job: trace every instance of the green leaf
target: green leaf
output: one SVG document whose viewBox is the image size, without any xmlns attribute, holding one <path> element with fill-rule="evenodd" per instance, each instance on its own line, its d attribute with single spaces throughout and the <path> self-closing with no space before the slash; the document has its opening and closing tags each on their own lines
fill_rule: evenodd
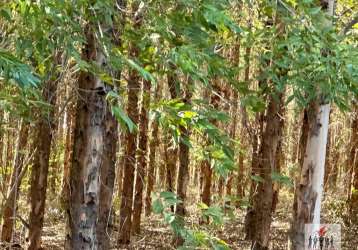
<svg viewBox="0 0 358 250">
<path fill-rule="evenodd" d="M 277 182 L 291 187 L 293 186 L 293 182 L 289 177 L 276 172 L 272 172 L 271 175 L 271 179 L 275 182 Z"/>
<path fill-rule="evenodd" d="M 7 21 L 11 21 L 11 11 L 8 9 L 1 9 L 0 11 L 0 15 L 4 17 Z"/>
<path fill-rule="evenodd" d="M 133 122 L 125 113 L 118 105 L 112 105 L 112 112 L 113 114 L 120 123 L 123 124 L 123 122 L 127 126 L 130 133 L 134 132 L 136 130 L 136 126 Z"/>
<path fill-rule="evenodd" d="M 263 183 L 264 181 L 264 180 L 261 176 L 255 175 L 251 175 L 250 178 L 256 182 L 260 182 Z"/>
<path fill-rule="evenodd" d="M 152 209 L 155 214 L 160 214 L 164 211 L 164 207 L 162 201 L 160 199 L 156 199 L 156 201 L 155 199 L 152 205 Z"/>
</svg>

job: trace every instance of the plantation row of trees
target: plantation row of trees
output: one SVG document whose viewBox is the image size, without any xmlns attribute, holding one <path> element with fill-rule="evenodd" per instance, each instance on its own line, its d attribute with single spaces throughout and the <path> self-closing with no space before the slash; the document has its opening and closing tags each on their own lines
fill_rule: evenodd
<svg viewBox="0 0 358 250">
<path fill-rule="evenodd" d="M 198 222 L 206 228 L 222 224 L 228 215 L 233 221 L 238 211 L 245 212 L 244 230 L 253 250 L 269 249 L 271 225 L 280 199 L 280 189 L 289 193 L 292 219 L 289 235 L 291 249 L 304 249 L 304 226 L 308 223 L 320 223 L 322 199 L 325 193 L 337 192 L 344 201 L 347 225 L 356 224 L 358 211 L 358 94 L 357 5 L 354 0 L 316 0 L 240 1 L 220 0 L 136 1 L 115 0 L 89 1 L 18 0 L 0 2 L 0 85 L 0 186 L 1 244 L 10 248 L 19 243 L 19 229 L 21 224 L 28 226 L 28 249 L 37 250 L 43 247 L 42 234 L 52 208 L 57 210 L 66 230 L 64 249 L 108 249 L 131 244 L 131 237 L 140 233 L 143 220 L 159 215 L 172 230 L 176 247 L 230 249 L 230 244 L 187 222 L 191 214 L 198 214 Z"/>
</svg>

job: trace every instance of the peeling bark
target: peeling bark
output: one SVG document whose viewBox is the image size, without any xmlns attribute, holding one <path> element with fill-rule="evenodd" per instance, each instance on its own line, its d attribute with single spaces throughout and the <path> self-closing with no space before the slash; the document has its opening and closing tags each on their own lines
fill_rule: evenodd
<svg viewBox="0 0 358 250">
<path fill-rule="evenodd" d="M 79 95 L 76 111 L 76 123 L 74 133 L 73 151 L 72 162 L 69 175 L 70 180 L 69 221 L 70 231 L 67 236 L 66 249 L 99 249 L 99 243 L 97 237 L 97 226 L 99 215 L 99 207 L 101 187 L 101 179 L 104 184 L 108 181 L 106 177 L 101 178 L 101 168 L 107 168 L 110 172 L 110 165 L 113 158 L 110 154 L 113 153 L 112 145 L 107 136 L 114 132 L 108 129 L 116 130 L 108 119 L 112 120 L 109 107 L 106 102 L 105 95 L 108 90 L 102 81 L 97 77 L 88 72 L 81 71 L 78 81 Z M 105 56 L 98 46 L 96 39 L 89 25 L 86 29 L 87 44 L 83 50 L 82 59 L 89 62 L 94 61 L 100 68 L 105 65 Z"/>
<path fill-rule="evenodd" d="M 321 201 L 323 188 L 324 168 L 327 138 L 328 129 L 329 113 L 330 108 L 329 104 L 321 105 L 317 102 L 311 104 L 308 111 L 308 121 L 309 126 L 307 144 L 300 177 L 299 182 L 296 188 L 294 214 L 293 213 L 292 236 L 292 249 L 296 249 L 300 250 L 304 248 L 304 225 L 307 223 L 319 224 L 320 218 Z"/>
</svg>

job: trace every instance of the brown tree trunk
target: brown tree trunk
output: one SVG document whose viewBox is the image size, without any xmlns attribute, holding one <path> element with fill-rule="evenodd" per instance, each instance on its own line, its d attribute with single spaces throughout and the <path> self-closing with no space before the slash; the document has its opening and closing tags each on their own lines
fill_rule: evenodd
<svg viewBox="0 0 358 250">
<path fill-rule="evenodd" d="M 104 127 L 105 131 L 103 133 L 103 150 L 102 163 L 100 171 L 100 177 L 101 181 L 100 184 L 99 213 L 97 225 L 98 250 L 105 250 L 110 249 L 111 220 L 110 219 L 112 212 L 112 200 L 114 191 L 114 187 L 116 172 L 116 157 L 118 132 L 118 125 L 117 121 L 110 111 L 109 104 L 105 110 Z"/>
<path fill-rule="evenodd" d="M 108 89 L 100 79 L 89 72 L 81 71 L 78 81 L 79 95 L 76 111 L 72 161 L 69 176 L 70 181 L 69 220 L 70 233 L 67 236 L 66 249 L 96 249 L 100 248 L 97 236 L 97 222 L 100 217 L 99 213 L 106 215 L 106 208 L 110 202 L 100 195 L 107 191 L 103 188 L 110 184 L 110 179 L 114 177 L 113 170 L 115 150 L 115 142 L 108 141 L 114 139 L 107 136 L 115 136 L 116 131 L 116 127 L 114 119 L 110 113 L 110 109 L 106 102 L 106 92 Z M 86 44 L 83 50 L 82 59 L 88 62 L 94 61 L 101 68 L 105 63 L 105 56 L 99 47 L 93 31 L 89 24 L 86 28 Z M 107 219 L 102 223 L 102 228 L 106 226 Z M 99 202 L 104 202 L 103 207 L 99 207 Z M 107 172 L 107 176 L 101 176 L 105 171 Z M 102 241 L 101 244 L 107 244 Z"/>
<path fill-rule="evenodd" d="M 358 223 L 358 191 L 357 193 L 358 187 L 358 104 L 355 104 L 353 119 L 352 124 L 352 129 L 351 142 L 350 144 L 351 148 L 349 156 L 349 166 L 353 169 L 354 175 L 353 182 L 348 186 L 350 187 L 352 186 L 354 191 L 350 191 L 351 195 L 349 201 L 351 223 Z"/>
<path fill-rule="evenodd" d="M 212 177 L 213 173 L 210 162 L 210 159 L 206 159 L 201 163 L 202 179 L 202 188 L 201 201 L 207 205 L 208 206 L 210 206 L 211 202 L 211 193 Z M 219 107 L 220 101 L 220 97 L 217 95 L 220 95 L 221 91 L 219 84 L 216 79 L 215 79 L 213 83 L 213 90 L 216 92 L 211 94 L 210 100 L 210 104 L 214 109 L 218 109 Z M 218 188 L 219 190 L 219 197 L 222 197 L 223 188 L 224 186 L 223 180 L 224 182 L 224 180 L 220 175 L 219 180 Z M 211 123 L 216 126 L 218 126 L 218 121 L 216 120 L 212 120 Z M 207 137 L 208 142 L 206 143 L 210 143 L 208 138 Z"/>
<path fill-rule="evenodd" d="M 257 191 L 253 198 L 253 208 L 249 213 L 252 215 L 250 223 L 250 230 L 247 234 L 251 237 L 252 243 L 252 249 L 268 249 L 270 227 L 272 219 L 272 213 L 274 193 L 271 175 L 272 172 L 277 172 L 276 159 L 277 151 L 283 128 L 281 119 L 282 115 L 280 113 L 283 102 L 283 95 L 282 93 L 277 95 L 279 96 L 279 101 L 272 95 L 269 102 L 265 119 L 265 129 L 263 130 L 262 139 L 258 156 L 257 173 L 264 181 L 257 183 Z"/>
<path fill-rule="evenodd" d="M 156 165 L 155 158 L 156 160 L 156 152 L 157 146 L 159 143 L 158 135 L 159 131 L 159 123 L 155 120 L 153 120 L 151 124 L 152 126 L 151 136 L 149 146 L 149 160 L 148 164 L 147 183 L 146 189 L 145 206 L 145 215 L 148 216 L 151 214 L 152 208 L 151 210 L 152 202 L 151 193 L 152 193 L 154 185 L 155 177 L 155 173 Z M 156 88 L 156 90 L 154 98 L 155 101 L 159 101 L 160 95 L 161 95 L 161 91 L 160 84 L 158 84 Z"/>
<path fill-rule="evenodd" d="M 211 202 L 211 197 L 212 169 L 209 160 L 205 160 L 201 162 L 202 180 L 202 188 L 201 201 L 208 206 L 210 206 Z"/>
<path fill-rule="evenodd" d="M 142 83 L 142 102 L 140 114 L 140 131 L 138 141 L 138 149 L 137 170 L 135 188 L 133 208 L 133 212 L 132 231 L 137 234 L 140 232 L 140 226 L 142 210 L 143 192 L 144 185 L 146 172 L 147 160 L 147 155 L 148 133 L 148 116 L 150 101 L 150 96 L 151 82 L 143 80 Z"/>
<path fill-rule="evenodd" d="M 241 149 L 238 155 L 239 159 L 238 160 L 238 170 L 236 188 L 236 193 L 237 197 L 242 198 L 244 198 L 245 194 L 245 190 L 244 186 L 245 182 L 244 177 L 244 154 Z M 240 104 L 241 116 L 242 114 L 241 121 L 240 142 L 240 146 L 243 147 L 248 144 L 243 142 L 245 142 L 245 135 L 248 129 L 247 126 L 247 114 L 246 109 L 247 108 Z M 250 67 L 251 47 L 247 46 L 245 50 L 245 57 L 244 55 L 246 65 L 244 75 L 244 80 L 248 85 L 250 81 Z M 257 140 L 256 136 L 252 136 L 256 138 L 252 138 L 253 154 L 256 150 L 257 146 Z M 240 200 L 238 200 L 235 205 L 237 207 L 241 206 L 240 205 Z M 251 27 L 251 22 L 249 22 L 249 26 Z M 251 132 L 252 134 L 252 131 L 248 131 L 249 133 Z M 254 157 L 254 153 L 253 156 L 251 157 Z"/>
<path fill-rule="evenodd" d="M 18 138 L 16 148 L 12 174 L 9 189 L 8 187 L 7 197 L 5 203 L 4 208 L 2 212 L 3 222 L 1 233 L 1 241 L 11 243 L 12 239 L 13 232 L 15 219 L 17 211 L 17 201 L 21 182 L 25 169 L 23 169 L 24 165 L 24 158 L 26 154 L 25 149 L 27 144 L 27 140 L 28 136 L 29 126 L 26 122 L 22 121 L 20 125 Z"/>
<path fill-rule="evenodd" d="M 29 242 L 30 240 L 29 250 L 37 250 L 41 248 L 41 237 L 44 218 L 47 185 L 47 181 L 49 166 L 49 161 L 52 138 L 55 132 L 56 128 L 54 121 L 54 107 L 56 103 L 56 96 L 57 82 L 53 80 L 49 80 L 44 86 L 43 95 L 43 99 L 51 105 L 52 107 L 48 114 L 41 116 L 36 126 L 36 133 L 34 141 L 34 145 L 37 149 L 34 155 L 31 177 L 31 186 L 30 191 L 31 203 L 31 207 L 29 229 Z M 61 59 L 61 54 L 57 54 L 55 60 L 57 63 Z"/>
<path fill-rule="evenodd" d="M 178 157 L 178 149 L 174 143 L 172 139 L 171 133 L 167 133 L 165 137 L 165 145 L 164 152 L 166 169 L 166 190 L 170 192 L 174 192 L 175 190 L 174 185 L 175 187 L 175 181 L 177 165 Z M 170 95 L 172 99 L 176 99 L 178 96 L 177 89 L 177 83 L 176 74 L 167 74 L 167 81 L 170 94 Z M 174 206 L 171 206 L 171 211 L 174 212 Z M 175 70 L 175 67 L 170 69 Z"/>
<path fill-rule="evenodd" d="M 136 163 L 136 153 L 137 137 L 135 133 L 127 132 L 125 139 L 126 145 L 124 157 L 122 191 L 121 203 L 120 210 L 120 223 L 119 225 L 120 229 L 118 241 L 119 244 L 129 244 L 130 240 L 132 223 L 131 219 L 132 213 L 134 176 Z M 138 124 L 139 116 L 138 109 L 138 94 L 140 86 L 140 78 L 137 72 L 131 71 L 129 76 L 127 88 L 128 98 L 127 113 L 130 119 L 136 124 Z M 134 58 L 138 56 L 138 51 L 136 48 L 132 48 L 131 55 Z"/>
<path fill-rule="evenodd" d="M 177 192 L 177 198 L 183 202 L 177 204 L 176 207 L 175 214 L 184 220 L 185 213 L 186 215 L 185 206 L 186 202 L 187 188 L 189 180 L 189 146 L 182 140 L 189 140 L 190 134 L 189 129 L 185 127 L 180 126 L 181 139 L 179 145 L 179 167 L 178 171 Z M 184 94 L 183 102 L 186 104 L 190 104 L 191 97 L 191 93 L 189 88 L 187 85 L 184 90 Z M 184 243 L 184 239 L 177 235 L 176 238 L 176 245 L 179 246 Z"/>
</svg>

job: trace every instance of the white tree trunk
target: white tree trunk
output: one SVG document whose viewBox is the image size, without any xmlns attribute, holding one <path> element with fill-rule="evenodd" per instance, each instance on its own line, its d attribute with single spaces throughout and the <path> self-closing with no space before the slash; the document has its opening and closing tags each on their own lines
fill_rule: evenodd
<svg viewBox="0 0 358 250">
<path fill-rule="evenodd" d="M 328 133 L 329 119 L 330 108 L 330 104 L 326 104 L 319 106 L 317 121 L 320 121 L 321 125 L 317 136 L 313 136 L 309 138 L 306 151 L 307 157 L 304 162 L 304 164 L 311 164 L 316 167 L 316 171 L 313 172 L 312 185 L 312 190 L 317 193 L 317 197 L 314 211 L 313 220 L 312 224 L 320 224 L 320 220 L 321 202 L 323 194 L 323 185 L 325 165 L 326 149 Z"/>
</svg>

